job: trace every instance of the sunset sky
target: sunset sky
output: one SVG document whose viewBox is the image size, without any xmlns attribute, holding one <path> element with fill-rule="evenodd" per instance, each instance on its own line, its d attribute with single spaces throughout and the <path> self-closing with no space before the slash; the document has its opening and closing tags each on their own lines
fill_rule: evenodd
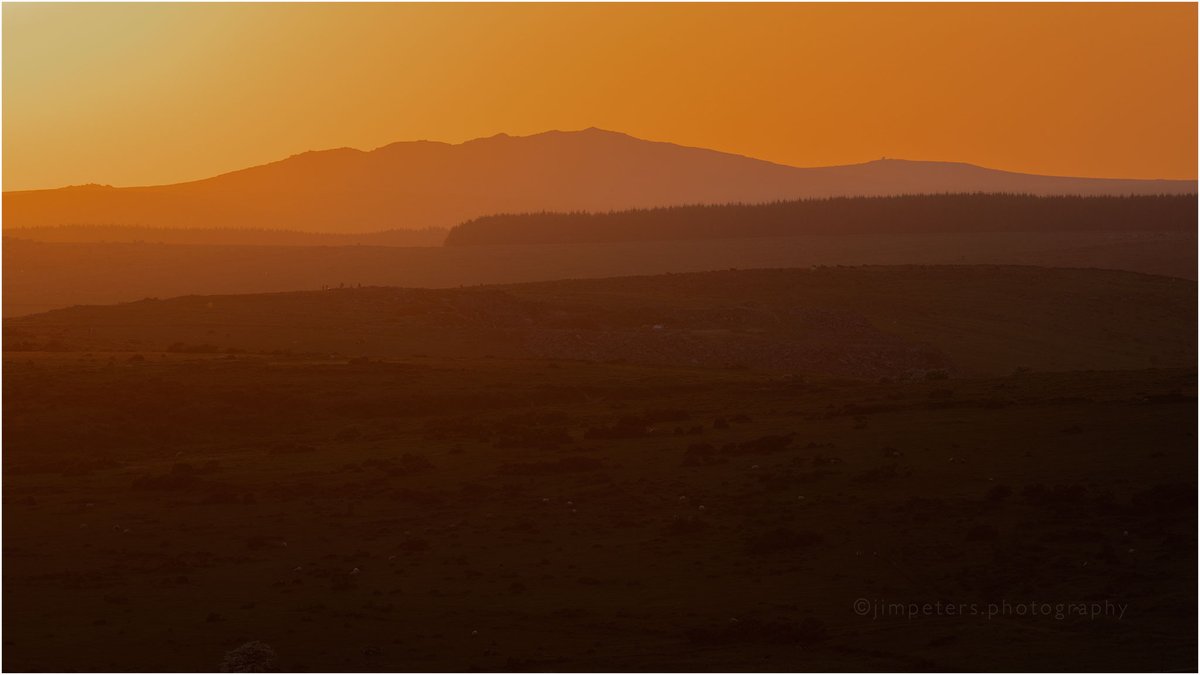
<svg viewBox="0 0 1200 675">
<path fill-rule="evenodd" d="M 196 179 L 314 149 L 349 146 L 368 150 L 398 140 L 461 141 L 502 132 L 516 135 L 596 126 L 642 137 L 722 150 L 800 166 L 843 164 L 888 157 L 960 161 L 1032 173 L 1139 178 L 1196 178 L 1197 154 L 1197 5 L 487 5 L 308 5 L 4 4 L 3 9 L 3 189 L 16 190 L 95 182 L 118 185 L 158 184 Z"/>
</svg>

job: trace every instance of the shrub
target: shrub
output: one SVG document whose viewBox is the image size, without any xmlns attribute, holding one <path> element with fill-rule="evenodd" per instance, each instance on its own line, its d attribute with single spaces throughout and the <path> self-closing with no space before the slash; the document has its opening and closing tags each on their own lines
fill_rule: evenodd
<svg viewBox="0 0 1200 675">
<path fill-rule="evenodd" d="M 259 641 L 253 641 L 244 644 L 233 650 L 227 652 L 223 661 L 220 666 L 219 671 L 233 673 L 253 673 L 278 672 L 277 657 L 275 651 L 268 645 Z"/>
</svg>

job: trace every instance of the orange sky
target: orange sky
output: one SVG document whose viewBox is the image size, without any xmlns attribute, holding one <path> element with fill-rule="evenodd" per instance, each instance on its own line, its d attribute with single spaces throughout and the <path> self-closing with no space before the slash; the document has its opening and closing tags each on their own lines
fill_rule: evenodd
<svg viewBox="0 0 1200 675">
<path fill-rule="evenodd" d="M 127 185 L 179 182 L 270 161 L 305 150 L 347 146 L 369 149 L 398 140 L 427 139 L 456 142 L 499 132 L 521 135 L 552 129 L 607 128 L 650 139 L 707 147 L 803 166 L 860 162 L 881 157 L 965 161 L 1009 170 L 1085 176 L 1195 178 L 1197 158 L 1197 8 L 1195 4 L 946 5 L 457 5 L 309 4 L 305 5 L 5 4 L 3 8 L 3 189 L 12 190 L 92 182 Z"/>
</svg>

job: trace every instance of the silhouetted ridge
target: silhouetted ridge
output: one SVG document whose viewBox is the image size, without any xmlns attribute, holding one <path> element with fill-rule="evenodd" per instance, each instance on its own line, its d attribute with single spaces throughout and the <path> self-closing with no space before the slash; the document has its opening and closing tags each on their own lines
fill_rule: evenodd
<svg viewBox="0 0 1200 675">
<path fill-rule="evenodd" d="M 500 214 L 469 220 L 451 229 L 446 239 L 447 246 L 548 243 L 581 243 L 759 237 L 827 234 L 1041 231 L 1191 231 L 1197 227 L 1197 204 L 1196 195 L 1175 195 L 1115 197 L 1039 196 L 1004 194 L 948 194 L 814 199 L 757 204 L 695 205 L 594 213 L 589 212 Z"/>
<path fill-rule="evenodd" d="M 282 160 L 176 185 L 19 191 L 3 193 L 3 227 L 26 228 L 76 224 L 163 228 L 242 228 L 349 234 L 449 226 L 496 213 L 606 211 L 698 204 L 762 203 L 785 200 L 839 197 L 961 193 L 1002 193 L 1048 195 L 1120 195 L 1195 194 L 1197 181 L 1104 179 L 1034 175 L 995 170 L 962 163 L 888 160 L 841 166 L 798 168 L 719 151 L 639 139 L 619 132 L 591 129 L 580 131 L 551 131 L 522 137 L 500 135 L 453 144 L 425 141 L 393 143 L 369 152 L 348 148 L 302 153 Z"/>
</svg>

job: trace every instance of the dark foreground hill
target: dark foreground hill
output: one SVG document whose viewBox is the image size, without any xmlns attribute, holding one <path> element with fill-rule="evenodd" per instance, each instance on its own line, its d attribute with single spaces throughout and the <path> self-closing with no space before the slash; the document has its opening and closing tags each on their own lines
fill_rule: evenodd
<svg viewBox="0 0 1200 675">
<path fill-rule="evenodd" d="M 694 203 L 764 202 L 811 197 L 957 192 L 1005 192 L 1039 194 L 1122 194 L 1195 193 L 1196 181 L 1121 180 L 1040 176 L 999 171 L 961 163 L 883 160 L 848 166 L 797 168 L 704 149 L 647 141 L 608 131 L 593 129 L 575 132 L 548 132 L 526 137 L 495 136 L 455 145 L 424 141 L 396 143 L 368 152 L 347 148 L 304 153 L 283 160 L 188 183 L 143 187 L 77 186 L 58 189 L 3 193 L 4 228 L 70 225 L 105 225 L 182 228 L 260 228 L 332 233 L 354 233 L 450 226 L 491 213 L 539 211 L 599 211 Z"/>
<path fill-rule="evenodd" d="M 1196 671 L 1197 594 L 1195 282 L 1117 272 L 980 267 L 721 272 L 442 291 L 371 288 L 275 295 L 194 297 L 61 311 L 5 322 L 5 346 L 82 350 L 4 352 L 4 670 L 11 672 L 208 672 L 252 666 L 289 672 L 963 672 L 986 664 L 1001 672 Z M 918 379 L 905 356 L 937 366 Z M 273 664 L 234 657 L 269 648 Z M 748 368 L 713 367 L 736 355 Z"/>
<path fill-rule="evenodd" d="M 1004 194 L 945 194 L 819 199 L 761 204 L 698 205 L 600 213 L 536 213 L 491 215 L 469 221 L 452 228 L 445 241 L 450 246 L 678 240 L 809 235 L 1010 232 L 1195 232 L 1197 228 L 1197 201 L 1195 195 L 1108 197 L 1041 196 Z"/>
<path fill-rule="evenodd" d="M 373 358 L 407 356 L 532 358 L 751 369 L 795 373 L 821 373 L 869 379 L 1009 373 L 1016 369 L 1065 370 L 1195 366 L 1195 281 L 1109 271 L 976 266 L 972 267 L 900 267 L 738 271 L 555 282 L 449 290 L 380 288 L 355 288 L 256 295 L 198 296 L 66 309 L 4 321 L 6 350 L 108 350 L 219 353 L 338 354 Z"/>
</svg>

